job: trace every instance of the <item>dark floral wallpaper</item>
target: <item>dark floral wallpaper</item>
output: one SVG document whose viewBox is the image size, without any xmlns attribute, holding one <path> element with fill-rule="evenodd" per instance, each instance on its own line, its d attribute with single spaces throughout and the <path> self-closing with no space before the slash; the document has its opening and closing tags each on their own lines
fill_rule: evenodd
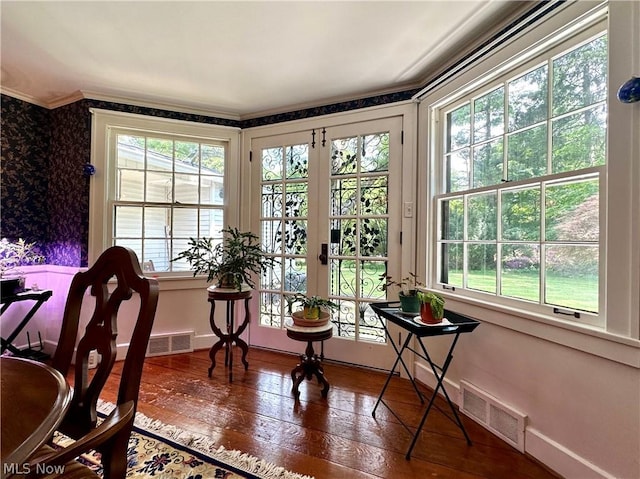
<svg viewBox="0 0 640 479">
<path fill-rule="evenodd" d="M 49 172 L 50 110 L 3 95 L 1 95 L 1 150 L 0 173 L 1 184 L 0 193 L 0 236 L 13 240 L 21 238 L 28 242 L 35 242 L 39 252 L 44 253 L 47 242 L 48 212 L 48 201 L 47 197 Z"/>
<path fill-rule="evenodd" d="M 83 166 L 90 161 L 91 139 L 91 108 L 95 108 L 203 123 L 244 128 L 318 116 L 406 100 L 416 91 L 407 91 L 243 121 L 218 118 L 88 99 L 50 110 L 2 94 L 2 194 L 1 231 L 2 237 L 19 238 L 36 242 L 46 256 L 47 263 L 66 266 L 88 266 L 89 193 L 90 179 L 83 175 Z"/>
</svg>

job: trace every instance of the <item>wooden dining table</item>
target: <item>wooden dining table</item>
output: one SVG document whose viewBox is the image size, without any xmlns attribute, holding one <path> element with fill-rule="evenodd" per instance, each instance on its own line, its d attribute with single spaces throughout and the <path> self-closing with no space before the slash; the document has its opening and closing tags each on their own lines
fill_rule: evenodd
<svg viewBox="0 0 640 479">
<path fill-rule="evenodd" d="M 1 434 L 0 443 L 2 463 L 0 473 L 3 479 L 13 475 L 28 472 L 27 460 L 35 451 L 49 439 L 61 422 L 68 407 L 71 397 L 71 390 L 66 380 L 58 371 L 43 363 L 21 358 L 1 356 L 0 363 L 1 399 L 0 407 L 1 413 Z"/>
</svg>

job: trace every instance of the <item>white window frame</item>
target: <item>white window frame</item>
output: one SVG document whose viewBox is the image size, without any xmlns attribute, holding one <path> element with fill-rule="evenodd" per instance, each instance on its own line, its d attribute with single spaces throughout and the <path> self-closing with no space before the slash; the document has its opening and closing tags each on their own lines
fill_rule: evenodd
<svg viewBox="0 0 640 479">
<path fill-rule="evenodd" d="M 480 62 L 475 63 L 446 82 L 420 93 L 418 161 L 425 166 L 419 173 L 421 188 L 419 192 L 418 214 L 427 221 L 418 231 L 418 272 L 422 267 L 430 288 L 443 293 L 452 308 L 498 325 L 640 367 L 640 300 L 640 254 L 636 245 L 640 239 L 640 136 L 636 134 L 640 127 L 640 109 L 617 102 L 616 91 L 640 66 L 638 51 L 640 8 L 632 2 L 615 2 L 599 4 L 588 2 L 576 2 L 564 5 L 517 37 L 497 48 Z M 567 321 L 536 311 L 530 311 L 467 294 L 437 289 L 436 241 L 437 237 L 437 210 L 435 206 L 441 147 L 438 143 L 436 111 L 446 99 L 467 94 L 492 78 L 504 75 L 516 64 L 522 63 L 524 58 L 531 59 L 549 47 L 548 42 L 554 37 L 569 38 L 602 21 L 609 21 L 608 36 L 609 51 L 608 94 L 607 164 L 600 193 L 606 197 L 600 208 L 607 208 L 606 223 L 601 225 L 603 255 L 601 280 L 605 281 L 604 297 L 600 307 L 603 320 L 600 327 Z"/>
<path fill-rule="evenodd" d="M 238 162 L 240 139 L 239 129 L 235 128 L 204 124 L 96 109 L 90 109 L 92 116 L 91 162 L 95 166 L 96 174 L 91 177 L 89 235 L 89 264 L 93 263 L 104 249 L 112 245 L 113 227 L 112 209 L 115 177 L 115 165 L 109 164 L 112 159 L 109 154 L 111 133 L 120 133 L 124 130 L 129 131 L 138 131 L 144 135 L 155 134 L 162 136 L 180 137 L 225 143 L 227 151 L 224 178 L 224 218 L 225 226 L 234 226 L 238 224 L 239 207 L 238 202 L 239 181 Z M 193 277 L 186 271 L 179 272 L 154 272 L 153 275 L 159 278 L 172 278 Z"/>
</svg>

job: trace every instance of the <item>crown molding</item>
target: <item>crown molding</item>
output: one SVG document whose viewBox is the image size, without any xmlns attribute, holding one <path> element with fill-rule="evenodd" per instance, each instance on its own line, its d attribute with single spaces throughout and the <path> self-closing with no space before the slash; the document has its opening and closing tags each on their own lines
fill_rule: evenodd
<svg viewBox="0 0 640 479">
<path fill-rule="evenodd" d="M 0 94 L 6 95 L 37 106 L 49 109 L 49 107 L 47 103 L 38 100 L 32 96 L 23 94 L 13 89 L 5 87 L 0 86 Z"/>
</svg>

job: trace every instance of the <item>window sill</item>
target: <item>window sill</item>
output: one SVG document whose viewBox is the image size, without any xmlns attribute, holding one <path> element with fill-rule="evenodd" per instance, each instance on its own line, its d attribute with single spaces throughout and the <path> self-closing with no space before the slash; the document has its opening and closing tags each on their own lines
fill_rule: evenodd
<svg viewBox="0 0 640 479">
<path fill-rule="evenodd" d="M 549 318 L 502 305 L 498 305 L 476 299 L 464 298 L 446 292 L 438 291 L 447 301 L 446 307 L 452 310 L 485 322 L 590 354 L 629 366 L 640 369 L 640 341 L 635 339 L 610 333 L 597 328 Z"/>
</svg>

